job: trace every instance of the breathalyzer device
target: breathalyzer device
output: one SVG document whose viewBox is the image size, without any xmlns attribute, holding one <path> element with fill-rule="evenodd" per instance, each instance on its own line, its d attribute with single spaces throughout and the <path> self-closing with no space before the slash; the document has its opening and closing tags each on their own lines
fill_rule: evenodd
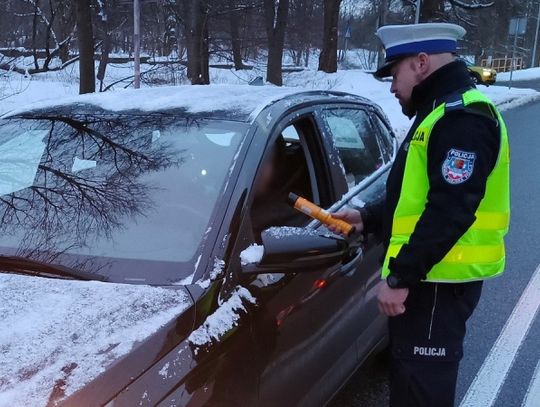
<svg viewBox="0 0 540 407">
<path fill-rule="evenodd" d="M 308 200 L 293 193 L 290 193 L 288 198 L 290 203 L 294 206 L 294 208 L 328 226 L 332 225 L 339 228 L 346 236 L 350 236 L 355 230 L 354 226 L 340 219 L 333 218 L 331 214 Z"/>
</svg>

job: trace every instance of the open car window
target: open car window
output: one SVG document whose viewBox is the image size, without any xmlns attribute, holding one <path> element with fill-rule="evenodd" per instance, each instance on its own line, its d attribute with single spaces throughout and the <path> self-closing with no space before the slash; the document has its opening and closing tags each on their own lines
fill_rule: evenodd
<svg viewBox="0 0 540 407">
<path fill-rule="evenodd" d="M 328 190 L 333 188 L 324 171 L 325 158 L 320 147 L 321 139 L 318 129 L 311 115 L 307 115 L 294 120 L 282 130 L 269 147 L 266 152 L 255 179 L 253 191 L 254 195 L 251 211 L 251 221 L 255 240 L 260 242 L 260 236 L 262 231 L 271 227 L 280 227 L 284 226 L 301 227 L 305 226 L 311 221 L 309 217 L 293 208 L 288 199 L 289 193 L 294 193 L 322 206 L 328 206 L 330 203 Z M 272 178 L 270 183 L 264 181 L 270 172 Z M 259 188 L 266 183 L 266 188 Z"/>
</svg>

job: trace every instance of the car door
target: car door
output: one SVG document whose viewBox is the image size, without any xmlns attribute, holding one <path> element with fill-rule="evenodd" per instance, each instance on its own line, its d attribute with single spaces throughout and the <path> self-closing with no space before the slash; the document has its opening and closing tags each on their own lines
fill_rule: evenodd
<svg viewBox="0 0 540 407">
<path fill-rule="evenodd" d="M 362 252 L 360 246 L 346 263 L 330 268 L 303 270 L 295 274 L 276 273 L 251 277 L 243 275 L 240 263 L 232 273 L 237 275 L 237 283 L 247 288 L 257 298 L 257 310 L 251 319 L 253 340 L 256 345 L 257 371 L 260 377 L 259 405 L 318 405 L 324 403 L 353 371 L 357 364 L 357 322 L 352 316 L 358 314 L 358 308 L 362 306 L 366 272 L 356 272 L 362 269 Z M 342 172 L 340 167 L 329 162 L 321 133 L 315 121 L 312 110 L 308 109 L 285 117 L 277 125 L 270 138 L 270 145 L 282 134 L 289 137 L 287 141 L 293 143 L 292 130 L 298 135 L 298 144 L 302 147 L 308 171 L 305 190 L 308 198 L 325 207 L 330 206 L 335 200 L 336 192 L 334 184 Z M 246 214 L 241 227 L 240 238 L 232 258 L 241 256 L 242 251 L 256 242 L 256 236 L 250 236 L 250 215 Z"/>
</svg>

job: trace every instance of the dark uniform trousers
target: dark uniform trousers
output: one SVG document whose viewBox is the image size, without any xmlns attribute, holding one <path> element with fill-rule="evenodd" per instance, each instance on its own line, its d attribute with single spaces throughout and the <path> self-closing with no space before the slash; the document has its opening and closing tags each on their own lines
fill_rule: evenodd
<svg viewBox="0 0 540 407">
<path fill-rule="evenodd" d="M 466 330 L 466 322 L 474 310 L 480 298 L 482 287 L 482 281 L 466 283 L 421 283 L 411 288 L 405 304 L 406 313 L 389 319 L 389 327 L 392 355 L 390 401 L 390 407 L 449 407 L 454 406 L 456 384 L 459 363 L 463 355 L 463 342 Z"/>
</svg>

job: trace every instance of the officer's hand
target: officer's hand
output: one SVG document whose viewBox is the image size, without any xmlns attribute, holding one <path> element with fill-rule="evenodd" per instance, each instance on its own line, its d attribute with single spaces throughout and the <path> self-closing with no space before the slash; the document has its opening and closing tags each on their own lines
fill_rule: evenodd
<svg viewBox="0 0 540 407">
<path fill-rule="evenodd" d="M 333 218 L 342 220 L 350 224 L 355 227 L 355 232 L 359 233 L 363 231 L 364 227 L 360 212 L 358 210 L 350 209 L 344 209 L 340 211 L 332 214 Z M 327 228 L 337 234 L 344 234 L 342 230 L 338 227 L 331 225 Z"/>
<path fill-rule="evenodd" d="M 390 317 L 399 315 L 405 313 L 405 308 L 404 303 L 407 297 L 409 292 L 408 288 L 403 288 L 395 289 L 391 288 L 387 285 L 386 281 L 382 281 L 380 285 L 378 296 L 378 304 L 380 312 Z"/>
</svg>

